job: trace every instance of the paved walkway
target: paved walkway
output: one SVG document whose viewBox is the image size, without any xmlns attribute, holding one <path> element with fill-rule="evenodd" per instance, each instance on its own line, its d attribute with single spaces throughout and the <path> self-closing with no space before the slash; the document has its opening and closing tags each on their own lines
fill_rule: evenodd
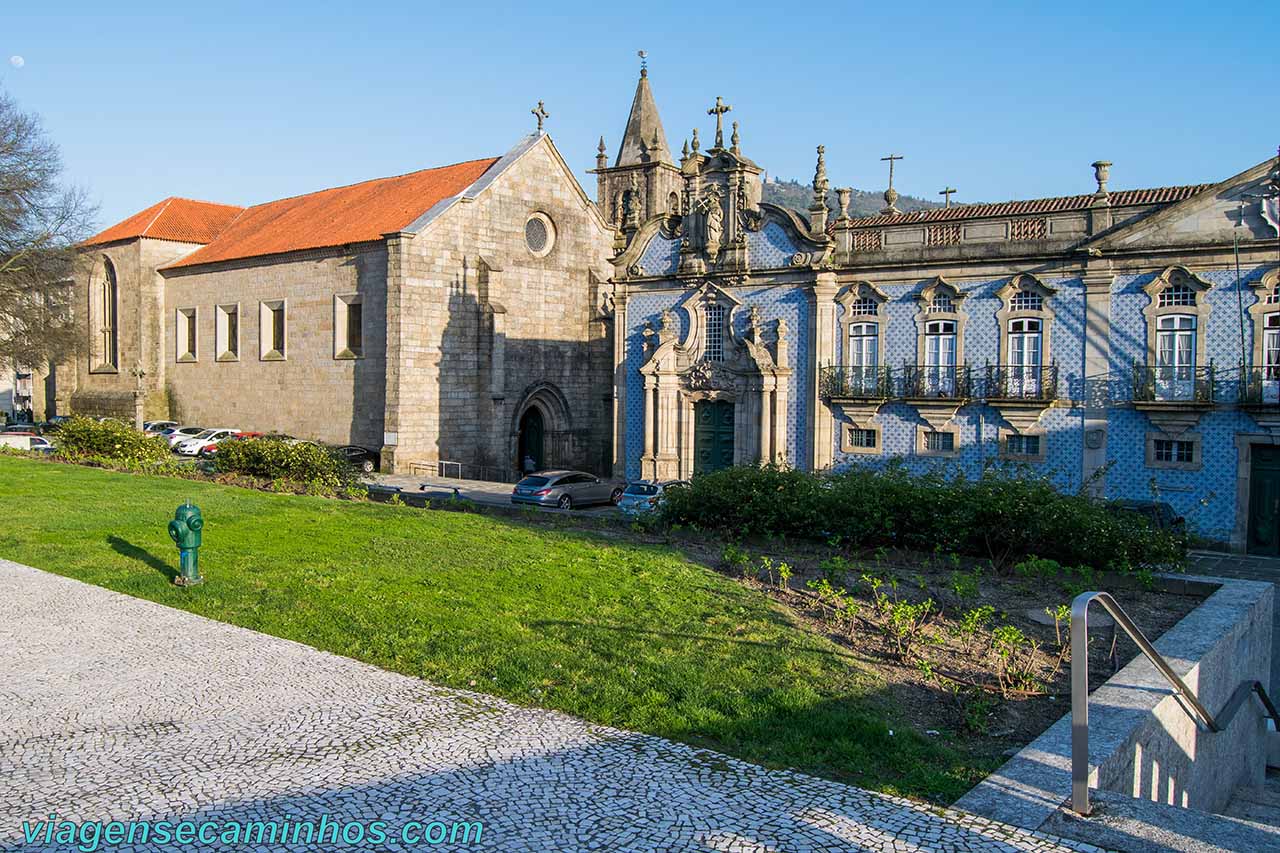
<svg viewBox="0 0 1280 853">
<path fill-rule="evenodd" d="M 554 853 L 646 851 L 1044 851 L 1093 850 L 975 818 L 793 773 L 768 770 L 691 747 L 594 725 L 553 712 L 517 707 L 488 696 L 441 688 L 327 653 L 0 560 L 0 851 L 51 849 L 25 842 L 21 824 L 56 812 L 60 820 L 218 821 L 209 838 L 229 821 L 386 821 L 387 843 L 366 849 L 405 849 L 397 834 L 411 822 L 482 822 L 479 845 L 445 844 L 433 849 Z M 186 846 L 185 850 L 316 849 L 303 843 L 240 845 L 216 842 Z M 175 845 L 102 847 L 133 852 Z"/>
<path fill-rule="evenodd" d="M 1205 551 L 1193 551 L 1189 554 L 1187 574 L 1234 578 L 1267 582 L 1280 585 L 1280 558 L 1266 557 Z M 1280 600 L 1273 612 L 1273 619 L 1270 693 L 1274 697 L 1280 695 Z"/>
</svg>

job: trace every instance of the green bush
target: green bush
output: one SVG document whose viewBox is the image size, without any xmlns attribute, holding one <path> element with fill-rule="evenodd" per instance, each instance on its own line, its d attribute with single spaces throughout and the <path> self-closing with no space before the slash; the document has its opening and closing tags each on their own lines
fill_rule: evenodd
<svg viewBox="0 0 1280 853">
<path fill-rule="evenodd" d="M 290 481 L 304 485 L 310 493 L 329 494 L 346 491 L 359 482 L 359 474 L 344 456 L 335 450 L 308 442 L 296 442 L 270 437 L 224 441 L 219 443 L 214 459 L 214 469 L 220 473 L 233 473 L 265 478 L 274 481 Z"/>
<path fill-rule="evenodd" d="M 837 539 L 853 547 L 953 552 L 988 559 L 1000 569 L 1034 556 L 1063 565 L 1126 572 L 1182 563 L 1186 546 L 1178 535 L 1151 527 L 1144 517 L 1083 495 L 1059 493 L 1047 480 L 1015 477 L 1000 469 L 992 469 L 976 479 L 948 479 L 939 474 L 914 476 L 899 464 L 883 470 L 857 468 L 833 474 L 813 474 L 776 467 L 735 467 L 694 477 L 690 488 L 669 491 L 661 510 L 664 521 L 723 531 L 732 536 L 784 536 L 823 541 Z"/>
<path fill-rule="evenodd" d="M 86 461 L 92 459 L 104 460 L 135 466 L 162 462 L 170 459 L 170 450 L 166 441 L 158 437 L 149 437 L 124 422 L 110 420 L 101 422 L 85 417 L 73 417 L 62 424 L 54 439 L 58 454 L 77 461 Z"/>
</svg>

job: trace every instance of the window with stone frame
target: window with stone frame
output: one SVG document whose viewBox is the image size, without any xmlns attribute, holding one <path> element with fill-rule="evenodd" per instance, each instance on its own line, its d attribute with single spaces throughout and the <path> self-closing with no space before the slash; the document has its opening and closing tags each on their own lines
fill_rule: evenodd
<svg viewBox="0 0 1280 853">
<path fill-rule="evenodd" d="M 239 321 L 239 303 L 215 306 L 215 361 L 236 361 L 239 357 L 240 336 Z"/>
<path fill-rule="evenodd" d="M 1009 307 L 1011 311 L 1043 311 L 1043 298 L 1040 294 L 1030 290 L 1022 289 L 1014 293 L 1010 298 L 1009 303 Z"/>
<path fill-rule="evenodd" d="M 705 360 L 718 362 L 723 361 L 725 357 L 724 335 L 725 331 L 725 306 L 714 303 L 708 303 L 705 307 L 705 334 L 706 340 L 704 350 Z"/>
<path fill-rule="evenodd" d="M 273 300 L 260 302 L 259 325 L 260 359 L 265 360 L 284 360 L 287 356 L 287 304 L 285 300 Z"/>
<path fill-rule="evenodd" d="M 1194 459 L 1195 443 L 1189 440 L 1167 439 L 1154 439 L 1153 444 L 1155 461 L 1163 463 L 1180 463 L 1191 464 Z"/>
<path fill-rule="evenodd" d="M 1043 436 L 1035 434 L 1028 435 L 1012 433 L 1005 436 L 1005 442 L 1003 450 L 1005 455 L 1011 457 L 1038 457 L 1042 455 L 1042 448 Z"/>
<path fill-rule="evenodd" d="M 1183 283 L 1174 283 L 1160 292 L 1157 299 L 1157 306 L 1161 308 L 1170 307 L 1186 307 L 1195 306 L 1197 303 L 1195 290 Z"/>
<path fill-rule="evenodd" d="M 873 449 L 877 447 L 878 441 L 878 431 L 872 428 L 858 427 L 850 427 L 848 430 L 848 437 L 849 445 L 854 448 L 867 449 Z"/>
<path fill-rule="evenodd" d="M 951 453 L 955 451 L 955 433 L 948 431 L 927 430 L 924 434 L 924 449 L 931 452 Z"/>
<path fill-rule="evenodd" d="M 175 314 L 175 332 L 176 362 L 193 362 L 198 360 L 198 309 L 192 308 L 178 308 Z"/>
<path fill-rule="evenodd" d="M 334 305 L 334 357 L 341 359 L 359 358 L 363 356 L 363 346 L 364 330 L 362 297 L 357 294 L 335 296 Z"/>
<path fill-rule="evenodd" d="M 115 268 L 109 259 L 103 258 L 102 279 L 90 304 L 98 326 L 92 369 L 104 371 L 115 371 L 119 364 L 118 327 L 118 281 Z"/>
</svg>

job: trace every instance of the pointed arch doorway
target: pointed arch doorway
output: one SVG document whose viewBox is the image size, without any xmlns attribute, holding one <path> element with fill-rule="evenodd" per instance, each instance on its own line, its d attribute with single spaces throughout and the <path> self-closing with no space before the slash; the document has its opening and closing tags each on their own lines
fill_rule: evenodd
<svg viewBox="0 0 1280 853">
<path fill-rule="evenodd" d="M 530 406 L 521 417 L 518 429 L 518 460 L 521 471 L 523 470 L 525 458 L 532 458 L 534 463 L 534 470 L 540 470 L 545 468 L 545 424 L 541 409 L 537 406 Z"/>
</svg>

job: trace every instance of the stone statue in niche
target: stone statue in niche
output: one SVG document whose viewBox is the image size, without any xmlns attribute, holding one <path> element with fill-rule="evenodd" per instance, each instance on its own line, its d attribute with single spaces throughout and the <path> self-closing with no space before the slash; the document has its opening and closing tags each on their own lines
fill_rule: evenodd
<svg viewBox="0 0 1280 853">
<path fill-rule="evenodd" d="M 708 191 L 703 200 L 704 216 L 704 245 L 709 255 L 714 256 L 718 254 L 722 246 L 724 213 L 718 189 L 713 186 Z"/>
</svg>

